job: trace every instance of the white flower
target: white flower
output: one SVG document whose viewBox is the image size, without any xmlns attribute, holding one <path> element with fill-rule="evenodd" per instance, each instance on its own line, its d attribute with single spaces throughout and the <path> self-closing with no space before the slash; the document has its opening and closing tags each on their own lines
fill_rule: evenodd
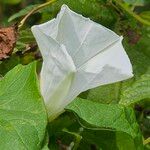
<svg viewBox="0 0 150 150">
<path fill-rule="evenodd" d="M 133 76 L 132 71 L 132 67 L 129 59 L 122 45 L 122 37 L 119 36 L 112 31 L 99 24 L 92 21 L 88 18 L 83 17 L 83 16 L 76 13 L 71 10 L 65 5 L 63 5 L 57 17 L 45 23 L 40 25 L 36 25 L 32 27 L 32 31 L 35 37 L 43 57 L 43 64 L 41 72 L 40 81 L 41 92 L 47 107 L 48 113 L 50 120 L 52 120 L 56 117 L 61 113 L 62 113 L 66 105 L 67 105 L 77 96 L 82 92 L 87 90 L 98 86 L 112 83 L 130 78 Z"/>
</svg>

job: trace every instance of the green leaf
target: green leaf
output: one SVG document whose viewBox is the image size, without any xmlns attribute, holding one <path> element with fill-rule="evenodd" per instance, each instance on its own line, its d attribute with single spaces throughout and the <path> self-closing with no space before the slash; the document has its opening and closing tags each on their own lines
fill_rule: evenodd
<svg viewBox="0 0 150 150">
<path fill-rule="evenodd" d="M 125 91 L 124 90 L 121 96 L 121 99 L 119 103 L 125 105 L 129 105 L 139 102 L 139 101 L 145 99 L 149 99 L 150 101 L 150 74 L 148 73 L 143 75 L 142 75 L 140 79 L 133 83 L 132 86 L 128 87 Z"/>
<path fill-rule="evenodd" d="M 115 136 L 115 132 L 104 130 L 100 130 L 96 131 L 92 130 L 84 129 L 83 133 L 80 135 L 82 135 L 82 139 L 79 147 L 80 150 L 92 150 L 90 149 L 91 145 L 95 147 L 97 148 L 95 149 L 102 150 L 100 149 L 105 150 L 118 150 L 117 148 Z"/>
<path fill-rule="evenodd" d="M 35 38 L 34 40 L 33 34 L 32 34 L 30 29 L 26 28 L 25 30 L 21 30 L 19 31 L 19 35 L 15 48 L 13 52 L 26 50 L 29 45 L 30 44 L 35 43 Z"/>
<path fill-rule="evenodd" d="M 117 83 L 111 84 L 102 86 L 89 90 L 88 95 L 87 93 L 87 97 L 86 99 L 102 103 L 106 104 L 107 102 L 107 104 L 112 103 L 117 103 L 119 101 L 120 95 L 121 82 L 119 82 Z"/>
<path fill-rule="evenodd" d="M 77 121 L 74 116 L 70 113 L 65 112 L 64 114 L 63 114 L 58 118 L 49 124 L 48 129 L 49 127 L 50 143 L 50 149 L 54 150 L 55 149 L 59 149 L 59 146 L 57 142 L 58 140 L 62 142 L 60 143 L 63 145 L 70 145 L 71 142 L 74 141 L 74 136 L 69 135 L 71 134 L 67 134 L 61 130 L 65 129 L 66 127 L 69 131 L 74 132 L 82 136 L 78 149 L 83 150 L 91 150 L 91 147 L 96 147 L 97 149 L 108 150 L 137 150 L 133 140 L 131 136 L 122 132 L 117 132 L 106 130 L 92 130 L 84 128 L 81 129 L 81 126 Z"/>
<path fill-rule="evenodd" d="M 8 20 L 8 22 L 10 22 L 14 20 L 27 14 L 34 8 L 38 6 L 40 4 L 36 4 L 34 5 L 30 5 L 26 7 L 24 7 L 26 8 L 19 11 L 19 12 L 12 15 Z"/>
<path fill-rule="evenodd" d="M 66 112 L 64 113 L 54 120 L 48 124 L 49 138 L 50 142 L 49 146 L 50 150 L 57 150 L 62 148 L 64 147 L 60 147 L 64 145 L 65 146 L 69 146 L 72 141 L 74 141 L 74 136 L 63 131 L 65 129 L 69 129 L 67 130 L 72 131 L 78 133 L 80 127 L 81 127 L 80 125 L 73 114 Z"/>
<path fill-rule="evenodd" d="M 17 4 L 21 2 L 21 0 L 0 0 L 0 2 L 13 5 Z"/>
<path fill-rule="evenodd" d="M 110 105 L 102 104 L 79 98 L 77 98 L 70 104 L 66 107 L 66 109 L 74 112 L 84 121 L 93 126 L 93 127 L 106 129 L 110 130 L 119 131 L 126 133 L 132 137 L 135 141 L 135 143 L 138 143 L 142 147 L 141 133 L 140 133 L 138 124 L 137 124 L 133 109 L 124 107 L 119 105 Z"/>
<path fill-rule="evenodd" d="M 43 143 L 42 146 L 43 144 L 42 150 L 49 150 L 48 146 L 49 138 L 48 131 L 45 135 L 45 140 L 44 138 Z"/>
<path fill-rule="evenodd" d="M 23 42 L 26 43 L 24 42 L 28 43 L 35 42 L 35 40 L 32 33 L 30 29 L 26 28 L 25 30 L 20 30 L 19 33 L 18 41 L 21 42 Z"/>
<path fill-rule="evenodd" d="M 116 137 L 115 141 L 116 139 L 116 144 L 118 148 L 118 150 L 137 150 L 139 146 L 139 150 L 140 150 L 140 144 L 135 144 L 133 139 L 127 134 L 125 134 L 121 132 L 116 132 Z"/>
<path fill-rule="evenodd" d="M 21 149 L 29 149 L 36 150 L 41 149 L 42 143 L 44 139 L 47 122 L 47 116 L 43 100 L 39 92 L 39 88 L 37 83 L 36 68 L 36 63 L 32 63 L 26 66 L 19 65 L 6 74 L 4 78 L 0 81 L 0 136 L 1 134 L 0 143 L 0 149 L 14 150 Z"/>
<path fill-rule="evenodd" d="M 96 130 L 98 131 L 84 129 L 83 133 L 81 134 L 83 138 L 82 139 L 79 149 L 82 150 L 91 150 L 90 147 L 92 145 L 98 149 L 107 150 L 138 150 L 135 148 L 139 146 L 134 144 L 134 140 L 127 134 L 120 132 L 116 132 L 105 130 Z"/>
<path fill-rule="evenodd" d="M 10 58 L 5 60 L 1 61 L 0 66 L 0 76 L 3 76 L 10 70 L 20 63 L 21 61 L 19 57 L 20 56 L 14 55 L 13 54 Z"/>
<path fill-rule="evenodd" d="M 150 11 L 145 11 L 141 13 L 140 12 L 140 16 L 144 19 L 150 21 Z"/>
<path fill-rule="evenodd" d="M 138 78 L 142 75 L 147 72 L 150 65 L 149 56 L 146 54 L 150 52 L 149 50 L 148 49 L 148 45 L 144 45 L 146 44 L 142 42 L 144 41 L 141 42 L 140 40 L 136 45 L 133 46 L 126 43 L 128 42 L 124 40 L 124 46 L 131 61 L 132 67 L 133 65 L 133 70 L 134 78 Z M 150 42 L 150 40 L 147 39 L 147 42 Z M 147 49 L 148 51 L 144 52 L 145 49 Z"/>
<path fill-rule="evenodd" d="M 150 1 L 148 0 L 122 0 L 125 2 L 129 4 L 131 4 L 135 6 L 142 6 L 148 3 Z"/>
</svg>

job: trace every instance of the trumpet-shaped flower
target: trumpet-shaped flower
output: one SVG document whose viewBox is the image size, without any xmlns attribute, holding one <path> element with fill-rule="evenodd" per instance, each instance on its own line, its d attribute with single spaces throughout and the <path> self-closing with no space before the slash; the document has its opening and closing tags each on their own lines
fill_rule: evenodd
<svg viewBox="0 0 150 150">
<path fill-rule="evenodd" d="M 112 83 L 130 78 L 133 76 L 132 71 L 132 67 L 129 59 L 122 45 L 122 37 L 119 36 L 112 31 L 97 23 L 76 13 L 71 10 L 65 5 L 63 5 L 57 17 L 47 22 L 40 25 L 35 25 L 32 27 L 32 31 L 35 37 L 42 55 L 43 59 L 43 63 L 41 72 L 40 77 L 40 84 L 41 92 L 47 107 L 48 113 L 50 120 L 52 120 L 56 117 L 61 113 L 62 113 L 66 105 L 67 105 L 77 96 L 82 92 L 87 90 L 98 86 Z"/>
</svg>

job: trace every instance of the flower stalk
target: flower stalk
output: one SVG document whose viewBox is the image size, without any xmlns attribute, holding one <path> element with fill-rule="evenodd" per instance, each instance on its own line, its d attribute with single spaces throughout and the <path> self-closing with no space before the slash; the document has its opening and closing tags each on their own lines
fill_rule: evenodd
<svg viewBox="0 0 150 150">
<path fill-rule="evenodd" d="M 30 11 L 20 22 L 18 26 L 18 29 L 20 29 L 24 24 L 29 17 L 36 12 L 41 9 L 55 2 L 56 1 L 58 0 L 51 0 L 45 3 L 41 4 Z"/>
</svg>

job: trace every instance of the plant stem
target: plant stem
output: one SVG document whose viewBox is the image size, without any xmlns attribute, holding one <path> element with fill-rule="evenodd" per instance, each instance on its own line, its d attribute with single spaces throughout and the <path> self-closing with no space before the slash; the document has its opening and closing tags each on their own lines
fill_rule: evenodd
<svg viewBox="0 0 150 150">
<path fill-rule="evenodd" d="M 136 14 L 131 10 L 126 7 L 121 1 L 117 0 L 113 0 L 115 3 L 121 7 L 121 9 L 125 10 L 126 12 L 137 20 L 143 24 L 150 26 L 150 22 L 146 20 L 145 20 L 138 15 Z"/>
<path fill-rule="evenodd" d="M 73 150 L 77 150 L 82 139 L 82 136 L 80 134 L 73 132 L 69 132 L 65 127 L 62 131 L 70 134 L 74 136 L 75 138 L 74 145 L 72 149 Z"/>
<path fill-rule="evenodd" d="M 79 135 L 75 137 L 75 144 L 73 148 L 73 150 L 77 150 L 81 141 L 82 137 L 82 136 Z"/>
<path fill-rule="evenodd" d="M 41 9 L 42 8 L 51 4 L 57 0 L 51 0 L 38 6 L 31 10 L 20 22 L 18 26 L 18 30 L 19 29 L 23 26 L 25 22 L 28 18 L 29 17 L 34 13 Z"/>
<path fill-rule="evenodd" d="M 150 143 L 150 137 L 147 138 L 147 139 L 143 141 L 144 146 L 145 145 L 149 143 Z"/>
</svg>

